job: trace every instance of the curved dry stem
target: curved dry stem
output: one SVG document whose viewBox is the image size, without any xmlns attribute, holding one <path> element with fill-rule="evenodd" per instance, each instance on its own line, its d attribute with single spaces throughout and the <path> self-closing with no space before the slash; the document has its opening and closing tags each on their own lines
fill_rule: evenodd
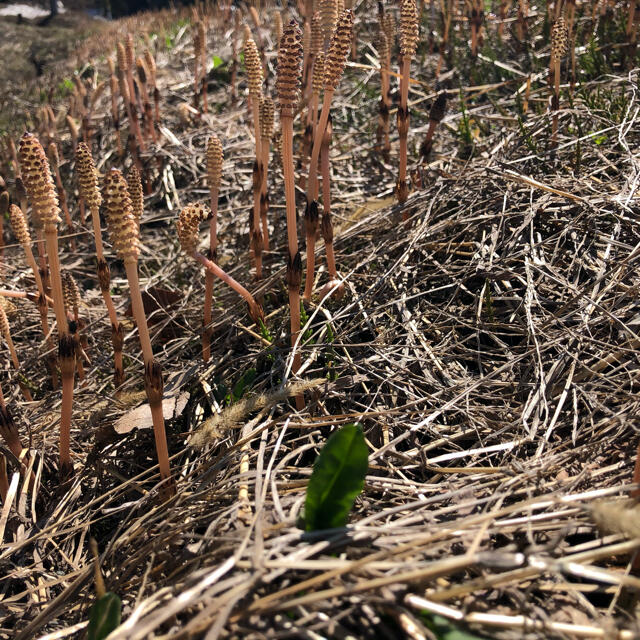
<svg viewBox="0 0 640 640">
<path fill-rule="evenodd" d="M 211 273 L 221 280 L 247 301 L 249 306 L 252 319 L 257 323 L 259 319 L 263 316 L 262 310 L 249 291 L 228 274 L 216 264 L 195 250 L 191 256 L 201 264 Z"/>
</svg>

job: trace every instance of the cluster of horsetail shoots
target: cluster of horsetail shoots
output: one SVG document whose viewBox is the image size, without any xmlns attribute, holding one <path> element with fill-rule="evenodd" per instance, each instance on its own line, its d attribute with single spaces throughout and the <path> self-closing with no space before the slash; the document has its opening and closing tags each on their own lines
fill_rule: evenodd
<svg viewBox="0 0 640 640">
<path fill-rule="evenodd" d="M 210 212 L 206 206 L 201 204 L 191 204 L 183 208 L 176 222 L 176 229 L 181 247 L 184 252 L 195 260 L 244 298 L 248 305 L 251 318 L 257 325 L 263 318 L 263 311 L 250 292 L 216 264 L 207 258 L 198 251 L 199 224 L 209 217 Z"/>
<path fill-rule="evenodd" d="M 409 191 L 406 178 L 407 168 L 407 144 L 410 118 L 408 106 L 408 98 L 411 60 L 416 50 L 418 38 L 418 15 L 415 0 L 403 0 L 401 10 L 400 39 L 401 68 L 400 91 L 400 103 L 397 113 L 397 124 L 400 145 L 399 154 L 399 170 L 396 188 L 396 194 L 399 204 L 407 201 Z M 408 213 L 403 210 L 403 220 L 407 219 Z"/>
<path fill-rule="evenodd" d="M 144 380 L 146 393 L 150 406 L 161 479 L 167 482 L 165 486 L 165 495 L 172 494 L 175 490 L 171 477 L 168 450 L 162 406 L 163 388 L 163 379 L 161 366 L 154 358 L 138 277 L 138 261 L 140 249 L 139 228 L 134 216 L 126 182 L 120 171 L 112 169 L 105 175 L 102 194 L 107 215 L 107 221 L 112 243 L 119 256 L 123 261 L 129 286 L 133 316 L 137 326 L 145 369 Z"/>
<path fill-rule="evenodd" d="M 296 221 L 295 184 L 293 154 L 293 119 L 297 109 L 299 89 L 301 84 L 302 34 L 298 25 L 293 19 L 285 28 L 281 39 L 277 65 L 277 79 L 276 86 L 278 98 L 282 136 L 282 161 L 284 177 L 288 244 L 287 272 L 286 276 L 289 294 L 291 341 L 292 347 L 296 343 L 300 329 L 300 288 L 302 276 L 302 267 L 301 258 L 298 248 Z M 301 363 L 299 351 L 294 354 L 292 369 L 294 375 L 299 370 Z M 298 409 L 304 408 L 304 397 L 298 396 L 295 401 Z"/>
<path fill-rule="evenodd" d="M 21 170 L 25 187 L 33 208 L 43 224 L 51 277 L 51 287 L 59 339 L 58 346 L 58 356 L 62 381 L 62 396 L 59 451 L 60 457 L 60 473 L 65 475 L 73 470 L 70 453 L 70 434 L 75 364 L 75 347 L 73 338 L 69 334 L 64 304 L 58 249 L 58 225 L 60 221 L 58 202 L 47 157 L 39 141 L 31 133 L 25 133 L 21 138 L 19 152 Z"/>
<path fill-rule="evenodd" d="M 137 145 L 134 160 L 138 165 L 140 161 L 136 153 L 138 148 L 144 152 L 145 147 L 142 135 L 140 129 L 134 102 L 135 100 L 135 94 L 133 88 L 133 77 L 129 73 L 127 55 L 125 47 L 122 43 L 118 43 L 117 48 L 118 82 L 119 91 L 123 101 L 129 124 L 129 129 L 135 139 Z M 128 81 L 131 76 L 131 82 Z"/>
<path fill-rule="evenodd" d="M 142 57 L 138 57 L 136 61 L 136 69 L 139 81 L 138 85 L 142 97 L 143 105 L 144 122 L 146 135 L 150 137 L 154 143 L 158 141 L 155 129 L 154 117 L 149 94 L 147 88 L 149 73 L 145 62 Z"/>
<path fill-rule="evenodd" d="M 98 185 L 98 176 L 90 150 L 84 143 L 79 143 L 76 157 L 76 167 L 79 189 L 91 213 L 96 250 L 98 279 L 101 292 L 108 314 L 111 326 L 112 343 L 114 351 L 114 382 L 117 388 L 124 382 L 123 358 L 122 353 L 124 338 L 124 330 L 118 318 L 110 292 L 110 269 L 105 259 L 100 222 L 99 208 L 102 203 L 102 198 Z"/>
<path fill-rule="evenodd" d="M 253 119 L 255 147 L 255 161 L 253 167 L 253 208 L 250 220 L 251 247 L 253 251 L 256 271 L 256 279 L 262 279 L 262 261 L 263 241 L 260 226 L 260 198 L 262 187 L 262 177 L 263 171 L 261 147 L 260 104 L 262 97 L 263 70 L 256 42 L 250 37 L 245 42 L 244 47 L 245 65 L 247 72 L 249 84 L 249 94 Z"/>
<path fill-rule="evenodd" d="M 217 259 L 217 219 L 219 192 L 222 174 L 223 156 L 222 144 L 217 136 L 213 136 L 208 140 L 206 154 L 207 176 L 210 195 L 210 204 L 211 210 L 209 224 L 209 248 L 207 257 L 210 261 L 215 263 Z M 202 344 L 203 360 L 208 362 L 210 354 L 212 308 L 214 275 L 208 268 L 205 272 L 205 291 Z"/>
<path fill-rule="evenodd" d="M 110 70 L 110 95 L 111 115 L 113 122 L 114 132 L 117 148 L 117 153 L 119 157 L 123 156 L 124 152 L 120 135 L 120 123 L 118 107 L 118 79 L 115 72 L 115 67 L 112 58 L 108 58 L 108 62 Z"/>
<path fill-rule="evenodd" d="M 148 81 L 153 94 L 154 106 L 154 115 L 153 113 L 154 125 L 157 127 L 160 121 L 160 92 L 157 83 L 157 69 L 155 60 L 149 49 L 145 49 L 144 54 L 144 59 L 148 73 Z"/>
<path fill-rule="evenodd" d="M 319 216 L 318 211 L 318 169 L 321 149 L 325 138 L 325 131 L 328 125 L 331 105 L 334 93 L 342 76 L 350 49 L 353 24 L 353 13 L 349 10 L 345 10 L 339 17 L 324 64 L 323 97 L 322 109 L 319 122 L 315 134 L 309 171 L 309 178 L 305 216 L 307 247 L 307 270 L 304 295 L 305 300 L 310 300 L 313 288 L 315 259 L 315 238 L 317 233 Z M 324 170 L 324 176 L 328 184 L 328 150 Z M 330 138 L 326 138 L 327 145 Z"/>
</svg>

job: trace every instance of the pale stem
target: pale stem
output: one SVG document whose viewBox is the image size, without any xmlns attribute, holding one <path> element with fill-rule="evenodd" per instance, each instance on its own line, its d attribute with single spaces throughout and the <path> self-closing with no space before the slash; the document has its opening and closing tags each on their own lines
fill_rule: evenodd
<svg viewBox="0 0 640 640">
<path fill-rule="evenodd" d="M 97 207 L 91 207 L 91 214 L 93 226 L 95 242 L 96 246 L 96 252 L 98 261 L 104 260 L 104 254 L 100 223 L 99 210 Z"/>
<path fill-rule="evenodd" d="M 252 310 L 257 309 L 257 304 L 250 292 L 224 271 L 216 264 L 198 252 L 196 251 L 191 254 L 194 259 L 199 262 L 210 272 L 216 276 L 247 301 Z"/>
<path fill-rule="evenodd" d="M 409 84 L 411 57 L 405 56 L 403 60 L 401 80 L 401 100 L 400 105 L 406 115 L 407 112 Z M 407 159 L 407 134 L 405 134 L 400 137 L 399 164 L 399 180 L 404 181 L 406 177 Z"/>
<path fill-rule="evenodd" d="M 74 385 L 74 380 L 73 369 L 70 376 L 68 373 L 66 375 L 63 369 L 62 376 L 62 398 L 60 424 L 59 450 L 60 454 L 60 470 L 71 467 L 70 446 L 70 433 Z"/>
<path fill-rule="evenodd" d="M 91 214 L 93 225 L 94 235 L 96 247 L 96 253 L 98 262 L 105 260 L 102 240 L 99 214 L 99 210 L 97 208 L 91 207 Z M 101 290 L 111 323 L 116 328 L 120 325 L 117 316 L 114 304 L 108 289 L 106 290 Z"/>
<path fill-rule="evenodd" d="M 319 105 L 319 95 L 317 92 L 313 92 L 312 95 L 311 100 L 310 119 L 312 127 L 312 139 L 315 139 L 315 134 L 317 126 L 318 113 Z"/>
<path fill-rule="evenodd" d="M 58 332 L 60 336 L 68 334 L 68 327 L 66 314 L 64 309 L 62 284 L 61 280 L 59 259 L 58 252 L 58 242 L 57 231 L 55 225 L 48 225 L 45 229 L 45 236 L 51 274 L 51 284 L 55 315 L 58 328 Z"/>
<path fill-rule="evenodd" d="M 36 236 L 37 240 L 36 245 L 39 257 L 40 265 L 40 269 L 46 281 L 48 272 L 44 236 L 42 229 L 36 229 Z M 21 207 L 24 212 L 26 209 Z"/>
<path fill-rule="evenodd" d="M 254 124 L 255 152 L 258 175 L 261 173 L 261 143 L 260 128 L 259 105 L 259 97 L 255 95 L 251 97 Z M 258 183 L 254 189 L 253 222 L 254 232 L 258 238 L 261 234 L 260 229 L 260 203 L 261 183 Z M 261 254 L 255 247 L 256 276 L 259 280 L 262 276 Z"/>
<path fill-rule="evenodd" d="M 295 181 L 293 165 L 293 119 L 290 114 L 286 115 L 281 115 L 282 135 L 283 161 L 283 168 L 285 187 L 286 213 L 289 254 L 292 260 L 298 252 L 296 221 L 295 188 Z"/>
<path fill-rule="evenodd" d="M 138 328 L 138 332 L 145 366 L 145 378 L 147 374 L 147 367 L 153 364 L 153 354 L 139 283 L 136 259 L 130 257 L 124 260 L 125 268 L 130 291 L 133 316 Z M 151 410 L 157 456 L 162 479 L 170 477 L 170 469 L 168 457 L 168 451 L 162 406 L 162 397 L 156 399 L 151 397 L 149 389 L 150 385 L 145 381 L 145 387 Z"/>
<path fill-rule="evenodd" d="M 281 114 L 283 160 L 283 168 L 285 187 L 289 259 L 293 261 L 298 252 L 296 221 L 295 190 L 295 181 L 293 165 L 293 118 L 291 113 Z M 298 288 L 289 288 L 290 313 L 291 343 L 294 347 L 300 330 L 300 297 Z M 296 351 L 292 365 L 292 372 L 296 374 L 301 365 L 300 353 Z M 304 408 L 304 400 L 303 396 L 296 396 L 296 404 L 299 410 Z"/>
<path fill-rule="evenodd" d="M 327 260 L 327 266 L 331 281 L 337 279 L 337 272 L 333 245 L 333 241 L 326 243 L 325 248 Z"/>
<path fill-rule="evenodd" d="M 218 205 L 219 189 L 217 185 L 210 188 L 211 213 L 210 224 L 210 249 L 214 252 L 217 248 L 217 221 Z"/>
<path fill-rule="evenodd" d="M 153 402 L 150 406 L 154 428 L 154 435 L 157 455 L 161 479 L 169 478 L 171 474 L 170 469 L 169 457 L 164 418 L 162 407 L 162 402 Z"/>
<path fill-rule="evenodd" d="M 268 175 L 269 153 L 269 140 L 266 138 L 261 138 L 262 166 L 262 173 L 261 196 L 260 198 L 261 204 L 263 199 L 266 201 L 268 182 L 267 184 Z M 267 212 L 266 210 L 261 214 L 262 223 L 263 249 L 269 252 L 269 238 L 267 216 Z"/>
<path fill-rule="evenodd" d="M 309 172 L 309 178 L 307 200 L 309 203 L 318 199 L 318 167 L 323 135 L 327 125 L 334 89 L 326 89 L 324 93 L 322 109 L 319 122 L 314 135 L 314 141 Z"/>
<path fill-rule="evenodd" d="M 306 269 L 305 288 L 303 296 L 305 301 L 310 301 L 312 296 L 314 278 L 315 260 L 315 233 L 307 234 L 307 260 Z"/>
<path fill-rule="evenodd" d="M 211 322 L 212 318 L 212 305 L 214 276 L 208 269 L 205 273 L 205 290 L 204 303 L 202 344 L 203 350 L 203 361 L 208 361 L 210 357 L 210 338 L 208 326 Z M 211 209 L 210 226 L 210 248 L 213 255 L 217 247 L 217 221 L 218 199 L 218 185 L 210 186 Z"/>
<path fill-rule="evenodd" d="M 137 263 L 135 259 L 128 258 L 124 260 L 126 274 L 129 285 L 133 315 L 135 321 L 138 329 L 139 338 L 145 366 L 153 360 L 153 353 L 140 289 L 138 276 Z"/>
</svg>

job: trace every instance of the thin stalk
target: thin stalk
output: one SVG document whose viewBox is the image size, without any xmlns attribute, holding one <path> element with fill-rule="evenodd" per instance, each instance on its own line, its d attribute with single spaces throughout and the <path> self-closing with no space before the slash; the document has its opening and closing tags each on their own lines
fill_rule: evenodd
<svg viewBox="0 0 640 640">
<path fill-rule="evenodd" d="M 296 343 L 300 332 L 300 296 L 299 291 L 301 279 L 301 262 L 298 247 L 296 226 L 295 186 L 293 159 L 293 115 L 282 113 L 281 117 L 283 161 L 288 239 L 288 249 L 289 257 L 287 271 L 288 288 L 289 292 L 291 343 L 293 347 Z M 296 374 L 301 367 L 301 359 L 299 351 L 295 352 L 292 367 L 292 373 Z M 301 394 L 296 399 L 296 408 L 301 411 L 304 407 L 304 398 Z"/>
<path fill-rule="evenodd" d="M 145 388 L 151 409 L 157 455 L 162 480 L 170 479 L 171 476 L 164 418 L 162 410 L 162 375 L 160 367 L 154 360 L 152 348 L 139 283 L 137 264 L 137 259 L 128 257 L 124 259 L 125 271 L 129 285 L 133 315 L 138 329 L 138 334 L 145 366 Z M 173 492 L 172 484 L 169 482 L 170 487 L 169 491 Z"/>
<path fill-rule="evenodd" d="M 61 475 L 66 476 L 73 471 L 73 467 L 70 452 L 70 434 L 72 411 L 74 384 L 75 362 L 75 340 L 71 335 L 65 334 L 60 337 L 58 354 L 62 381 L 62 396 L 59 444 L 60 457 L 59 470 Z"/>
<path fill-rule="evenodd" d="M 383 154 L 385 159 L 389 160 L 391 146 L 390 141 L 389 120 L 390 102 L 389 95 L 390 91 L 389 72 L 389 63 L 385 60 L 385 66 L 381 66 L 381 95 L 380 112 L 383 146 Z"/>
<path fill-rule="evenodd" d="M 212 309 L 213 293 L 214 275 L 208 268 L 205 273 L 205 295 L 203 321 L 204 328 L 202 341 L 203 353 L 203 359 L 206 363 L 210 357 L 210 352 L 211 330 L 209 326 L 212 320 Z M 217 221 L 218 199 L 218 189 L 217 185 L 213 185 L 210 190 L 211 198 L 210 241 L 209 259 L 213 262 L 217 259 Z"/>
<path fill-rule="evenodd" d="M 216 264 L 195 250 L 191 255 L 194 259 L 203 265 L 208 271 L 221 280 L 246 300 L 250 308 L 250 313 L 256 324 L 262 313 L 259 306 L 249 291 L 230 276 Z"/>
<path fill-rule="evenodd" d="M 134 320 L 138 329 L 138 333 L 145 366 L 153 360 L 153 353 L 141 294 L 136 260 L 126 259 L 124 261 L 125 270 L 130 289 L 131 303 Z"/>
<path fill-rule="evenodd" d="M 411 60 L 410 56 L 404 56 L 402 64 L 401 87 L 401 92 L 400 105 L 398 109 L 397 116 L 400 148 L 399 146 L 399 168 L 397 188 L 396 194 L 400 203 L 406 202 L 408 195 L 408 187 L 406 182 L 407 160 L 407 143 L 410 115 L 409 117 L 408 102 L 409 79 Z M 403 220 L 408 219 L 408 212 L 403 211 Z"/>
<path fill-rule="evenodd" d="M 42 330 L 45 338 L 49 354 L 53 354 L 54 350 L 54 346 L 52 337 L 49 331 L 47 307 L 47 298 L 44 286 L 38 266 L 29 242 L 27 237 L 23 237 L 20 241 L 25 253 L 26 261 L 33 273 L 39 295 L 37 300 L 37 304 L 40 316 Z M 55 359 L 52 355 L 47 358 L 47 363 L 52 380 L 52 386 L 54 390 L 58 387 L 58 378 L 55 365 Z M 20 210 L 20 215 L 24 221 L 23 213 Z M 12 214 L 12 224 L 14 219 L 14 214 Z"/>
<path fill-rule="evenodd" d="M 59 338 L 58 353 L 62 383 L 62 397 L 60 427 L 60 445 L 59 452 L 60 458 L 59 473 L 64 476 L 73 471 L 70 453 L 70 435 L 74 385 L 75 361 L 75 346 L 73 338 L 68 334 L 68 325 L 63 300 L 63 294 L 58 253 L 57 227 L 49 223 L 45 227 L 45 236 L 49 261 L 53 299 Z"/>
<path fill-rule="evenodd" d="M 66 335 L 68 332 L 68 324 L 63 302 L 63 295 L 60 266 L 58 252 L 58 239 L 55 225 L 45 225 L 45 238 L 51 274 L 51 282 L 53 303 L 59 335 Z"/>
<path fill-rule="evenodd" d="M 114 384 L 118 388 L 124 381 L 123 357 L 122 353 L 123 341 L 123 328 L 119 322 L 116 310 L 110 292 L 110 271 L 107 263 L 105 259 L 101 234 L 99 211 L 97 207 L 91 207 L 91 214 L 96 246 L 97 266 L 98 277 L 100 289 L 105 303 L 112 329 L 112 343 L 114 351 Z"/>
<path fill-rule="evenodd" d="M 269 142 L 268 138 L 261 138 L 262 177 L 260 195 L 260 212 L 263 247 L 264 251 L 269 251 L 270 247 L 269 243 L 268 220 L 269 199 L 268 196 L 268 176 L 269 154 Z"/>
<path fill-rule="evenodd" d="M 330 120 L 325 134 L 322 151 L 323 181 L 323 214 L 322 218 L 321 229 L 325 245 L 325 249 L 327 264 L 327 268 L 329 275 L 329 281 L 320 292 L 320 297 L 323 298 L 327 291 L 335 288 L 338 296 L 342 295 L 344 287 L 338 280 L 335 256 L 333 242 L 334 235 L 333 230 L 331 210 L 330 185 L 329 162 L 329 152 L 332 135 L 331 121 Z"/>
<path fill-rule="evenodd" d="M 553 112 L 552 123 L 552 127 L 551 148 L 554 149 L 557 147 L 558 119 L 560 84 L 560 57 L 555 57 L 553 62 L 554 84 L 554 95 L 552 101 L 552 108 Z"/>
<path fill-rule="evenodd" d="M 38 253 L 40 265 L 40 274 L 46 291 L 51 291 L 51 282 L 46 251 L 46 244 L 44 236 L 44 232 L 42 228 L 36 228 L 36 245 Z M 27 210 L 23 208 L 23 212 Z"/>
<path fill-rule="evenodd" d="M 254 198 L 253 209 L 253 226 L 252 235 L 256 274 L 256 280 L 262 279 L 262 257 L 263 243 L 262 234 L 260 228 L 260 197 L 262 185 L 262 177 L 263 173 L 261 149 L 260 119 L 259 110 L 259 101 L 256 95 L 251 97 L 254 126 L 255 146 L 255 152 L 256 158 L 254 168 L 253 193 Z"/>
<path fill-rule="evenodd" d="M 322 108 L 318 125 L 315 131 L 310 165 L 309 170 L 309 177 L 307 195 L 307 201 L 310 202 L 317 199 L 319 190 L 318 179 L 318 171 L 319 159 L 322 142 L 322 138 L 328 122 L 331 102 L 334 94 L 334 89 L 326 87 L 324 92 Z"/>
<path fill-rule="evenodd" d="M 135 137 L 137 143 L 137 147 L 143 152 L 145 151 L 145 146 L 139 125 L 132 98 L 128 95 L 130 90 L 128 88 L 126 78 L 121 78 L 119 85 L 126 111 L 130 129 Z"/>
<path fill-rule="evenodd" d="M 117 91 L 118 85 L 116 76 L 112 75 L 110 79 L 110 86 L 111 108 L 112 117 L 114 128 L 114 132 L 116 140 L 118 157 L 123 157 L 124 152 L 120 135 L 120 124 L 117 99 L 118 95 Z"/>
<path fill-rule="evenodd" d="M 0 296 L 5 297 L 9 297 L 23 299 L 27 299 L 33 302 L 37 302 L 38 298 L 34 293 L 25 291 L 12 290 L 0 289 Z M 46 295 L 46 302 L 53 308 L 53 299 Z"/>
</svg>

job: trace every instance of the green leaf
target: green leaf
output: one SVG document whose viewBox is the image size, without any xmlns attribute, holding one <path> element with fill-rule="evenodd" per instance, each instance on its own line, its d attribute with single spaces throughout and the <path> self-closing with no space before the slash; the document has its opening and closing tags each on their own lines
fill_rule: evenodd
<svg viewBox="0 0 640 640">
<path fill-rule="evenodd" d="M 212 59 L 213 64 L 213 68 L 215 69 L 223 65 L 223 60 L 218 56 L 214 55 Z"/>
<path fill-rule="evenodd" d="M 360 424 L 348 424 L 334 432 L 327 441 L 315 462 L 307 489 L 305 508 L 305 527 L 307 531 L 313 531 L 344 526 L 347 522 L 349 513 L 357 497 L 363 489 L 368 466 L 368 451 Z"/>
<path fill-rule="evenodd" d="M 117 595 L 111 592 L 107 592 L 95 602 L 91 609 L 90 613 L 88 629 L 88 640 L 102 640 L 120 625 L 121 617 L 121 600 Z"/>
<path fill-rule="evenodd" d="M 250 388 L 256 378 L 257 372 L 255 368 L 249 368 L 243 375 L 233 387 L 231 400 L 236 403 L 244 394 L 247 389 Z"/>
</svg>

